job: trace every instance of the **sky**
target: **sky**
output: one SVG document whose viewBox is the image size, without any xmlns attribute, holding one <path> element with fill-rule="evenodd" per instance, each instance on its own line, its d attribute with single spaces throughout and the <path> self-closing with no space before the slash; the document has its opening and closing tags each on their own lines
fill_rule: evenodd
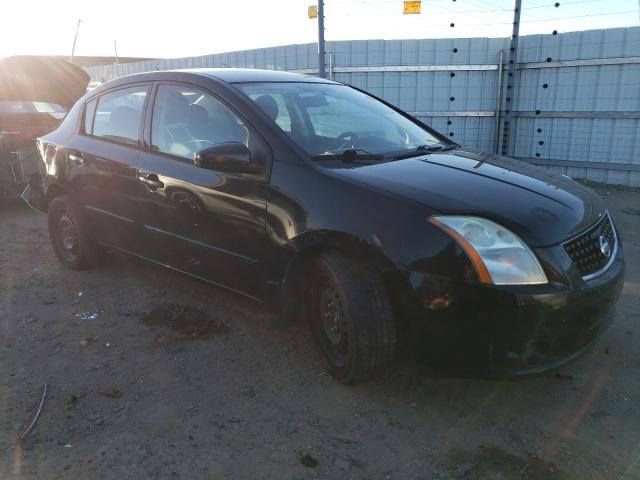
<svg viewBox="0 0 640 480">
<path fill-rule="evenodd" d="M 70 55 L 78 18 L 81 22 L 75 54 L 113 56 L 115 39 L 119 56 L 172 58 L 289 44 L 315 42 L 317 38 L 317 22 L 307 17 L 307 8 L 313 0 L 20 0 L 4 0 L 0 22 L 0 57 L 21 54 Z M 422 13 L 418 15 L 402 15 L 402 0 L 325 0 L 326 40 L 432 38 L 489 36 L 503 37 L 511 35 L 513 0 L 422 0 Z M 601 28 L 635 26 L 640 25 L 639 0 L 523 0 L 521 34 L 561 32 Z"/>
</svg>

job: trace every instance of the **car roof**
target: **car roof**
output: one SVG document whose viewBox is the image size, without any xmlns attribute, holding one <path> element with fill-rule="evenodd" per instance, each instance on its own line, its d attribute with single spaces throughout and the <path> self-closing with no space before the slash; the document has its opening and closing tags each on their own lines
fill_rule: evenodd
<svg viewBox="0 0 640 480">
<path fill-rule="evenodd" d="M 163 73 L 182 73 L 198 75 L 215 78 L 224 82 L 231 83 L 270 82 L 294 82 L 317 83 L 338 83 L 326 79 L 298 73 L 288 72 L 284 72 L 276 70 L 263 70 L 251 68 L 183 68 L 185 69 L 167 70 L 158 70 L 130 75 L 121 78 L 130 81 L 138 79 L 146 79 L 150 76 L 157 78 L 162 76 Z"/>
<path fill-rule="evenodd" d="M 109 89 L 123 87 L 133 83 L 151 81 L 182 81 L 194 77 L 208 78 L 227 83 L 293 82 L 302 83 L 320 83 L 341 85 L 340 83 L 317 77 L 295 73 L 271 70 L 226 68 L 200 68 L 197 69 L 156 70 L 132 74 L 117 78 L 104 83 L 89 92 L 89 97 L 100 95 Z"/>
<path fill-rule="evenodd" d="M 337 83 L 329 80 L 313 76 L 290 72 L 271 70 L 254 69 L 244 68 L 202 68 L 200 69 L 194 69 L 180 70 L 180 72 L 187 72 L 216 78 L 225 82 L 232 83 L 257 82 L 294 82 L 317 83 Z"/>
</svg>

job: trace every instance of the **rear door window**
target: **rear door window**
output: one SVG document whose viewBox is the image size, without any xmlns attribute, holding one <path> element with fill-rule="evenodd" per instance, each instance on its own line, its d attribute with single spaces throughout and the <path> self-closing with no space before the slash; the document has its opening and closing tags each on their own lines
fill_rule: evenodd
<svg viewBox="0 0 640 480">
<path fill-rule="evenodd" d="M 114 141 L 129 144 L 137 144 L 140 137 L 140 125 L 146 97 L 149 91 L 149 86 L 137 86 L 109 92 L 99 97 L 93 124 L 92 135 Z"/>
</svg>

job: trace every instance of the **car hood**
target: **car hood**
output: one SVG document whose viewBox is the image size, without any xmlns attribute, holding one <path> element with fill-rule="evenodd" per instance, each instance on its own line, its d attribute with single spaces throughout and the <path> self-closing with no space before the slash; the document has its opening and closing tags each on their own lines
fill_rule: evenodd
<svg viewBox="0 0 640 480">
<path fill-rule="evenodd" d="M 531 246 L 536 247 L 553 245 L 569 239 L 595 222 L 604 212 L 604 204 L 595 192 L 567 177 L 524 162 L 492 154 L 479 154 L 462 151 L 453 151 L 444 153 L 434 153 L 418 157 L 382 163 L 366 164 L 341 164 L 334 172 L 354 180 L 408 199 L 430 208 L 435 213 L 478 215 L 492 220 L 512 230 Z"/>
<path fill-rule="evenodd" d="M 0 59 L 0 101 L 35 101 L 52 103 L 69 108 L 85 93 L 90 79 L 89 75 L 82 69 L 61 59 L 33 56 L 16 56 Z"/>
</svg>

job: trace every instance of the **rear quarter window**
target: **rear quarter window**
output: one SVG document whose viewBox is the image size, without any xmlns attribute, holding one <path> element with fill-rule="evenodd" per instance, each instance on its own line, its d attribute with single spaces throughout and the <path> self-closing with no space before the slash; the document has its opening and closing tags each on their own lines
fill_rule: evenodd
<svg viewBox="0 0 640 480">
<path fill-rule="evenodd" d="M 93 128 L 93 122 L 97 103 L 97 99 L 93 99 L 85 105 L 83 133 L 88 134 L 92 134 Z"/>
</svg>

